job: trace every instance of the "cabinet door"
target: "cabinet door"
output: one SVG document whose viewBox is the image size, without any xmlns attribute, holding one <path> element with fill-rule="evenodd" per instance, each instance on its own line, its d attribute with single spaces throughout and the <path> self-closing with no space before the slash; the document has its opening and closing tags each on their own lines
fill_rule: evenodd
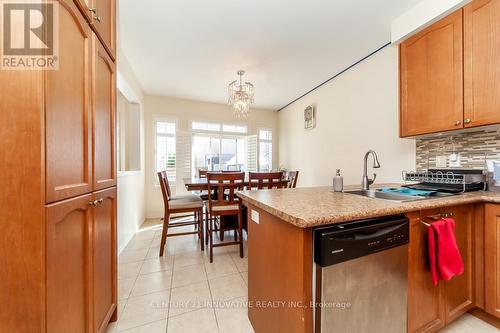
<svg viewBox="0 0 500 333">
<path fill-rule="evenodd" d="M 446 325 L 455 319 L 459 317 L 464 313 L 474 307 L 475 298 L 474 291 L 474 214 L 474 207 L 471 205 L 462 206 L 447 208 L 444 212 L 451 213 L 455 221 L 455 228 L 454 232 L 456 240 L 464 265 L 464 273 L 458 276 L 454 276 L 451 280 L 445 282 L 446 308 Z"/>
<path fill-rule="evenodd" d="M 485 310 L 500 319 L 500 205 L 491 204 L 487 204 L 485 212 Z"/>
<path fill-rule="evenodd" d="M 410 238 L 408 262 L 408 332 L 434 332 L 443 327 L 445 323 L 444 286 L 441 282 L 435 287 L 433 283 L 429 267 L 427 241 L 427 231 L 428 227 L 421 223 L 420 217 L 418 213 L 409 214 L 410 220 Z M 422 211 L 422 217 L 439 214 L 439 211 Z"/>
<path fill-rule="evenodd" d="M 93 144 L 94 152 L 93 156 L 94 166 L 93 172 L 94 176 L 94 190 L 98 190 L 114 186 L 116 185 L 116 178 L 115 125 L 116 121 L 115 117 L 116 97 L 115 65 L 97 38 L 94 37 L 93 42 L 94 47 L 93 68 Z"/>
<path fill-rule="evenodd" d="M 99 37 L 103 43 L 105 47 L 110 54 L 113 59 L 115 59 L 116 45 L 116 4 L 115 0 L 93 0 L 93 7 L 95 11 L 93 15 L 93 25 Z"/>
<path fill-rule="evenodd" d="M 92 260 L 94 315 L 94 332 L 105 332 L 110 319 L 117 319 L 112 317 L 117 305 L 117 289 L 116 252 L 116 188 L 113 188 L 94 193 L 94 199 L 98 201 L 94 211 L 92 245 L 93 243 L 93 260 Z"/>
<path fill-rule="evenodd" d="M 47 332 L 55 333 L 80 332 L 90 332 L 90 283 L 89 267 L 90 259 L 90 237 L 92 212 L 90 208 L 91 195 L 89 194 L 47 206 L 46 210 L 47 220 L 47 237 L 46 241 L 47 251 L 47 269 L 46 273 L 47 281 Z"/>
<path fill-rule="evenodd" d="M 500 123 L 500 7 L 500 0 L 476 0 L 464 8 L 464 110 L 465 126 L 470 127 Z"/>
<path fill-rule="evenodd" d="M 59 70 L 45 71 L 46 89 L 45 113 L 46 149 L 46 202 L 53 202 L 91 192 L 92 188 L 91 133 L 91 101 L 90 97 L 91 81 L 90 77 L 91 39 L 90 29 L 73 2 L 60 1 L 59 10 Z"/>
<path fill-rule="evenodd" d="M 74 2 L 80 10 L 81 12 L 85 17 L 88 22 L 92 22 L 93 18 L 92 11 L 94 4 L 93 5 L 94 0 L 73 0 Z M 67 1 L 72 1 L 70 0 L 64 0 Z"/>
<path fill-rule="evenodd" d="M 401 137 L 418 135 L 462 128 L 463 114 L 462 39 L 462 9 L 439 21 L 401 44 L 400 49 L 400 131 Z"/>
</svg>

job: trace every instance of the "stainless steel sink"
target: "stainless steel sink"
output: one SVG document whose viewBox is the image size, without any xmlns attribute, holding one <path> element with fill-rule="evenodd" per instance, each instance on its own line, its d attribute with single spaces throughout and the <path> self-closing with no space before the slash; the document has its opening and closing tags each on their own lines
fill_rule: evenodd
<svg viewBox="0 0 500 333">
<path fill-rule="evenodd" d="M 363 196 L 367 197 L 387 200 L 401 202 L 421 200 L 425 199 L 425 197 L 417 196 L 400 195 L 400 194 L 380 192 L 375 190 L 355 190 L 351 191 L 347 191 L 344 193 L 346 193 Z"/>
<path fill-rule="evenodd" d="M 354 190 L 352 191 L 346 191 L 346 193 L 363 196 L 367 197 L 387 200 L 399 202 L 404 202 L 422 200 L 450 196 L 455 194 L 445 193 L 441 193 L 437 192 L 432 195 L 427 197 L 423 196 L 413 195 L 405 195 L 394 193 L 390 193 L 382 192 L 375 190 Z"/>
</svg>

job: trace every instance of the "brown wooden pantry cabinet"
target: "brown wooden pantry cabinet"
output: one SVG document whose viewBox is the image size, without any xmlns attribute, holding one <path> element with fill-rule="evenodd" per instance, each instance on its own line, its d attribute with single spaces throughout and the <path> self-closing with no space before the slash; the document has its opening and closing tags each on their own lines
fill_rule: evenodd
<svg viewBox="0 0 500 333">
<path fill-rule="evenodd" d="M 470 4 L 428 27 L 400 44 L 400 137 L 407 137 L 500 123 L 500 56 L 500 0 L 474 0 Z"/>
<path fill-rule="evenodd" d="M 109 320 L 116 320 L 117 292 L 116 251 L 116 209 L 117 205 L 115 147 L 115 107 L 116 103 L 115 48 L 115 2 L 111 0 L 59 0 L 58 4 L 59 36 L 58 70 L 0 70 L 1 108 L 4 125 L 0 127 L 0 219 L 3 229 L 0 239 L 0 266 L 3 270 L 0 288 L 0 302 L 4 305 L 0 314 L 0 332 L 105 332 Z"/>
<path fill-rule="evenodd" d="M 448 325 L 467 311 L 481 309 L 484 315 L 500 318 L 500 253 L 500 205 L 479 203 L 424 211 L 407 214 L 410 220 L 410 237 L 408 275 L 408 332 L 435 332 Z M 454 277 L 449 281 L 440 281 L 437 287 L 433 285 L 429 272 L 429 265 L 427 257 L 427 226 L 420 222 L 431 216 L 439 216 L 443 214 L 451 216 L 456 220 L 455 234 L 464 264 L 464 274 Z"/>
</svg>

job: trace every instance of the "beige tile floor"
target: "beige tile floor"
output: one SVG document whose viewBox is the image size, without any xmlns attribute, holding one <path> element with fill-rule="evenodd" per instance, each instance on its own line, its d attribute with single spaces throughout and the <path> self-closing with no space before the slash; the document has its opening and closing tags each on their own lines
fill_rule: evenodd
<svg viewBox="0 0 500 333">
<path fill-rule="evenodd" d="M 245 243 L 245 258 L 240 258 L 237 245 L 214 249 L 214 262 L 210 264 L 207 251 L 201 252 L 196 235 L 168 238 L 164 256 L 160 259 L 158 255 L 161 233 L 161 225 L 159 220 L 148 220 L 118 257 L 118 301 L 119 320 L 108 326 L 107 333 L 128 332 L 145 332 L 150 333 L 163 332 L 222 332 L 241 333 L 254 332 L 246 314 L 247 288 L 247 275 L 248 267 Z M 232 240 L 232 235 L 227 234 L 227 239 Z"/>
<path fill-rule="evenodd" d="M 214 263 L 210 264 L 208 258 L 208 251 L 201 252 L 195 236 L 185 236 L 168 238 L 164 258 L 158 258 L 161 229 L 160 220 L 148 220 L 119 256 L 118 273 L 118 288 L 119 300 L 118 305 L 119 321 L 109 324 L 107 333 L 130 332 L 139 333 L 150 333 L 201 332 L 240 333 L 254 332 L 247 316 L 246 308 L 248 268 L 247 253 L 245 247 L 245 258 L 240 259 L 237 245 L 214 249 Z M 496 333 L 500 331 L 471 315 L 466 314 L 446 328 L 440 331 L 444 333 Z"/>
</svg>

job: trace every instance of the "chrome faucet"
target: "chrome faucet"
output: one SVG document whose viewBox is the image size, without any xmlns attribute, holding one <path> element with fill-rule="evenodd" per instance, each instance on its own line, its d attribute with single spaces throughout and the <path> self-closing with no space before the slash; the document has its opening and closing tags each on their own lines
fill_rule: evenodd
<svg viewBox="0 0 500 333">
<path fill-rule="evenodd" d="M 374 177 L 373 179 L 369 179 L 367 175 L 367 166 L 368 158 L 370 154 L 373 156 L 374 161 L 373 168 L 380 168 L 380 164 L 378 160 L 378 157 L 375 151 L 371 150 L 370 150 L 365 154 L 364 159 L 364 167 L 362 183 L 362 190 L 369 190 L 369 186 L 374 183 L 374 182 L 376 178 L 376 174 L 374 172 Z"/>
</svg>

